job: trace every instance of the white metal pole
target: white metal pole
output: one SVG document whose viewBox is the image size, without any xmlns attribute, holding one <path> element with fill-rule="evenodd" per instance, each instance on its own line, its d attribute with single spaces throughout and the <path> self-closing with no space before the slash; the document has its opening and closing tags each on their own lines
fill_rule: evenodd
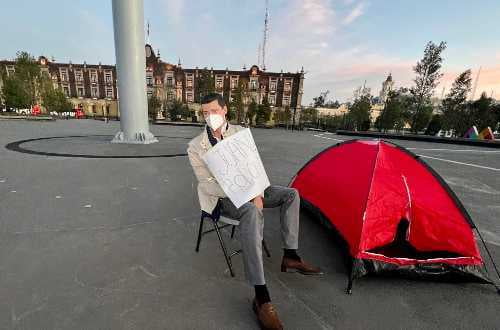
<svg viewBox="0 0 500 330">
<path fill-rule="evenodd" d="M 116 60 L 117 82 L 119 94 L 118 104 L 120 113 L 120 125 L 121 131 L 117 133 L 111 142 L 116 143 L 146 144 L 159 142 L 149 130 L 147 107 L 145 68 L 144 19 L 144 11 L 143 0 L 112 0 L 112 4 Z"/>
</svg>

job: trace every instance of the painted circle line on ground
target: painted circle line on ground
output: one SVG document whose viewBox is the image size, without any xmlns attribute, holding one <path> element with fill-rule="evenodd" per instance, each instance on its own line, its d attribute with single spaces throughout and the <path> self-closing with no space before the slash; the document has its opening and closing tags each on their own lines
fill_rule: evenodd
<svg viewBox="0 0 500 330">
<path fill-rule="evenodd" d="M 21 145 L 24 143 L 35 141 L 55 139 L 71 138 L 94 137 L 113 137 L 110 135 L 79 135 L 75 136 L 61 136 L 38 138 L 22 140 L 9 143 L 5 146 L 6 149 L 17 152 L 29 154 L 41 155 L 46 156 L 63 157 L 86 158 L 98 158 L 103 159 L 110 158 L 108 159 L 119 158 L 166 158 L 183 157 L 187 156 L 187 153 L 170 154 L 152 155 L 109 155 L 111 156 L 101 155 L 77 154 L 61 153 L 45 152 L 27 149 L 23 148 Z M 187 137 L 159 136 L 156 137 L 164 137 L 174 139 L 183 139 L 190 140 L 193 138 Z"/>
</svg>

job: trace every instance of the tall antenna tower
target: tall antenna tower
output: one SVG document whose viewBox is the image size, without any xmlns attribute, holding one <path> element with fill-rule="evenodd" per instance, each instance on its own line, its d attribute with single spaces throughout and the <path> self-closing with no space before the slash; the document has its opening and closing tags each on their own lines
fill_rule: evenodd
<svg viewBox="0 0 500 330">
<path fill-rule="evenodd" d="M 265 71 L 265 61 L 266 47 L 268 30 L 268 26 L 269 16 L 268 12 L 269 2 L 268 0 L 265 1 L 266 5 L 265 17 L 264 26 L 263 36 L 262 49 L 262 67 Z"/>
<path fill-rule="evenodd" d="M 474 84 L 473 90 L 470 101 L 474 100 L 475 95 L 476 91 L 479 78 L 479 77 L 481 70 L 481 65 L 476 76 L 476 78 Z"/>
</svg>

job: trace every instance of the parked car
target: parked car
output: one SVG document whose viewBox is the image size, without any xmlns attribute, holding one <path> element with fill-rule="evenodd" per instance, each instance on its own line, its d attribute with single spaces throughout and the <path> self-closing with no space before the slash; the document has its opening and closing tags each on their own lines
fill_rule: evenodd
<svg viewBox="0 0 500 330">
<path fill-rule="evenodd" d="M 16 113 L 23 115 L 27 115 L 31 114 L 31 109 L 25 108 L 23 109 L 18 109 L 17 108 Z"/>
</svg>

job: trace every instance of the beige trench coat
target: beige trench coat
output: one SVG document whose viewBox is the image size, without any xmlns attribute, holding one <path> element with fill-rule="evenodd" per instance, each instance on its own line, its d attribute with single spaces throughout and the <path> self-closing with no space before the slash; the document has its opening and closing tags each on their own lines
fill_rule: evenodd
<svg viewBox="0 0 500 330">
<path fill-rule="evenodd" d="M 201 210 L 211 214 L 220 198 L 224 198 L 226 195 L 204 162 L 202 156 L 212 147 L 209 141 L 205 125 L 203 132 L 189 142 L 187 151 L 190 163 L 198 182 L 197 191 Z M 225 138 L 244 129 L 244 127 L 229 124 L 227 130 L 223 133 L 223 137 Z"/>
</svg>

